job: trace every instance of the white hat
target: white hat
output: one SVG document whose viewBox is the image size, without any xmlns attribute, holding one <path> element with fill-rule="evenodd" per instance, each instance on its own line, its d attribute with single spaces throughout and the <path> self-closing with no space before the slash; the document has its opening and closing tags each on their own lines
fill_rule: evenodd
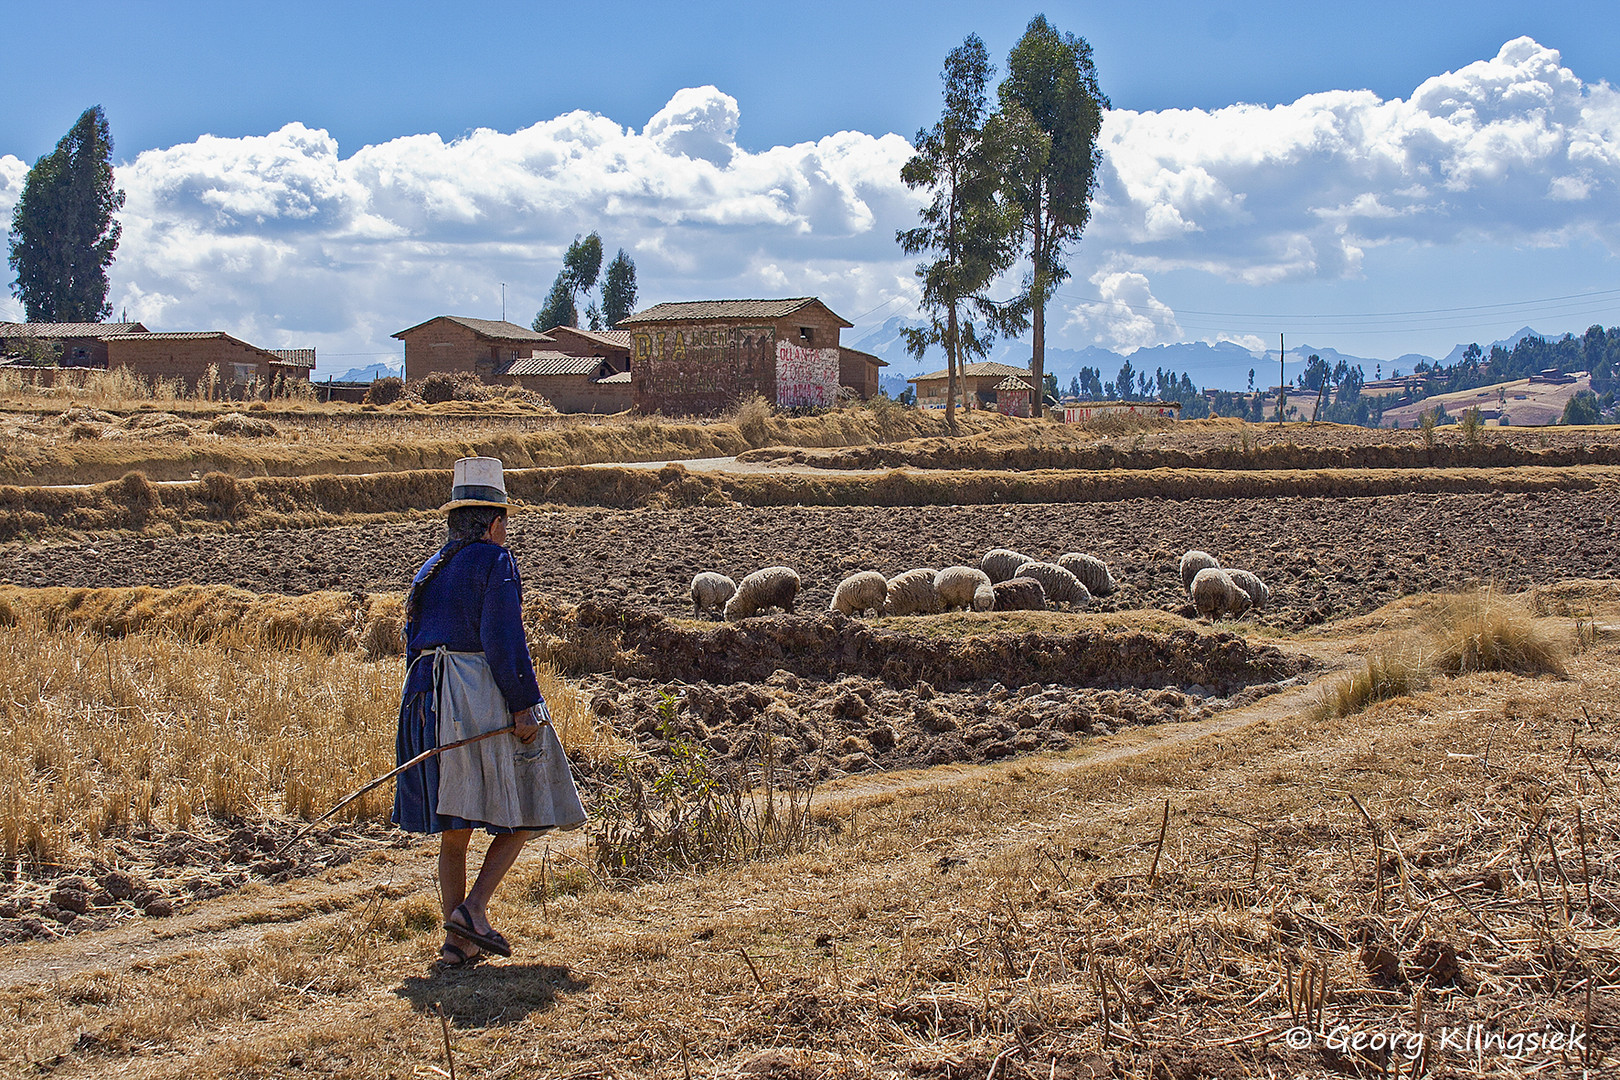
<svg viewBox="0 0 1620 1080">
<path fill-rule="evenodd" d="M 470 506 L 487 506 L 507 509 L 511 506 L 507 494 L 502 463 L 497 457 L 471 457 L 457 460 L 454 465 L 451 501 L 440 508 L 445 511 Z"/>
</svg>

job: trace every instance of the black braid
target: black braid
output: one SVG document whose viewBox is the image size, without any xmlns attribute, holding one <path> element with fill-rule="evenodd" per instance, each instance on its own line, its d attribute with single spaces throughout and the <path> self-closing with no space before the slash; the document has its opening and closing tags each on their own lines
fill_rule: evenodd
<svg viewBox="0 0 1620 1080">
<path fill-rule="evenodd" d="M 407 593 L 405 605 L 405 622 L 401 635 L 408 638 L 409 630 L 419 612 L 420 595 L 429 583 L 467 546 L 480 541 L 494 520 L 505 513 L 503 509 L 479 506 L 457 508 L 450 511 L 448 522 L 449 536 L 439 552 L 439 557 L 421 580 L 412 584 Z"/>
</svg>

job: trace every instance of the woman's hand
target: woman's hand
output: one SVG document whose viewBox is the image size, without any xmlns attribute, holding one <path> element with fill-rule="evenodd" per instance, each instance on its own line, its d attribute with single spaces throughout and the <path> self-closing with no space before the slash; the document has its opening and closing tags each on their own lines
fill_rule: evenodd
<svg viewBox="0 0 1620 1080">
<path fill-rule="evenodd" d="M 514 733 L 520 742 L 527 744 L 533 741 L 539 730 L 539 726 L 535 718 L 534 710 L 530 708 L 518 713 L 512 713 L 512 720 L 516 729 Z"/>
</svg>

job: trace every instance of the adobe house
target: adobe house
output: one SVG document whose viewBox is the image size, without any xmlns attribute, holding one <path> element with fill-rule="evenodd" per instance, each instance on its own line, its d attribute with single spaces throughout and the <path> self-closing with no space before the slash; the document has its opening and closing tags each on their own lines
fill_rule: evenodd
<svg viewBox="0 0 1620 1080">
<path fill-rule="evenodd" d="M 109 323 L 26 323 L 0 322 L 0 354 L 27 355 L 33 347 L 42 346 L 60 366 L 106 368 L 108 361 L 107 339 L 114 337 L 147 332 L 147 328 L 139 322 Z"/>
<path fill-rule="evenodd" d="M 825 406 L 836 402 L 842 382 L 841 330 L 853 326 L 812 296 L 773 300 L 729 300 L 661 303 L 619 321 L 618 329 L 631 332 L 631 372 L 634 405 L 639 411 L 679 415 L 712 415 L 724 411 L 745 395 L 757 392 L 774 404 L 786 407 Z"/>
<path fill-rule="evenodd" d="M 984 361 L 962 365 L 957 380 L 958 404 L 965 408 L 994 408 L 998 400 L 997 385 L 1010 376 L 1032 385 L 1033 377 L 1030 370 L 993 362 Z M 915 386 L 918 407 L 945 409 L 948 393 L 948 371 L 942 370 L 928 374 L 916 376 L 906 380 Z"/>
<path fill-rule="evenodd" d="M 616 413 L 631 408 L 631 387 L 628 371 L 616 370 L 614 359 L 591 355 L 577 356 L 554 350 L 542 350 L 525 357 L 503 363 L 495 369 L 490 381 L 519 386 L 543 395 L 560 413 Z"/>
<path fill-rule="evenodd" d="M 554 344 L 552 337 L 509 322 L 457 316 L 439 316 L 391 335 L 404 342 L 404 373 L 407 380 L 417 380 L 436 372 L 469 372 L 488 382 L 493 381 L 496 367 L 530 356 L 537 347 Z"/>
<path fill-rule="evenodd" d="M 610 374 L 629 371 L 632 341 L 630 332 L 615 330 L 597 331 L 566 326 L 558 326 L 546 330 L 545 334 L 553 339 L 553 348 L 558 352 L 573 356 L 586 357 L 599 357 L 610 362 L 612 369 Z"/>
<path fill-rule="evenodd" d="M 1032 383 L 1013 375 L 1009 375 L 994 387 L 997 397 L 995 408 L 1005 415 L 1028 418 L 1031 414 L 1031 403 L 1034 390 Z"/>
<path fill-rule="evenodd" d="M 258 392 L 268 392 L 277 378 L 308 380 L 314 361 L 314 350 L 287 350 L 292 359 L 247 343 L 220 331 L 133 333 L 106 338 L 109 368 L 126 368 L 146 380 L 177 379 L 193 390 L 207 379 L 208 369 L 214 366 L 220 386 L 239 392 L 251 386 Z"/>
<path fill-rule="evenodd" d="M 888 362 L 875 355 L 851 348 L 840 346 L 840 384 L 853 391 L 863 400 L 869 400 L 880 393 L 880 368 L 888 366 Z"/>
</svg>

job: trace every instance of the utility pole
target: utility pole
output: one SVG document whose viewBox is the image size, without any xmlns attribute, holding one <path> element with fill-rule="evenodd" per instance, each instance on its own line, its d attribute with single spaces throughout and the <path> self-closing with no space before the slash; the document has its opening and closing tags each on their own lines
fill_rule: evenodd
<svg viewBox="0 0 1620 1080">
<path fill-rule="evenodd" d="M 1285 361 L 1286 355 L 1284 347 L 1284 336 L 1280 331 L 1279 336 L 1279 370 L 1278 419 L 1279 427 L 1283 424 L 1286 398 L 1285 389 L 1286 382 L 1285 375 Z"/>
<path fill-rule="evenodd" d="M 502 296 L 502 322 L 506 321 L 506 283 L 502 282 L 500 284 Z"/>
</svg>

